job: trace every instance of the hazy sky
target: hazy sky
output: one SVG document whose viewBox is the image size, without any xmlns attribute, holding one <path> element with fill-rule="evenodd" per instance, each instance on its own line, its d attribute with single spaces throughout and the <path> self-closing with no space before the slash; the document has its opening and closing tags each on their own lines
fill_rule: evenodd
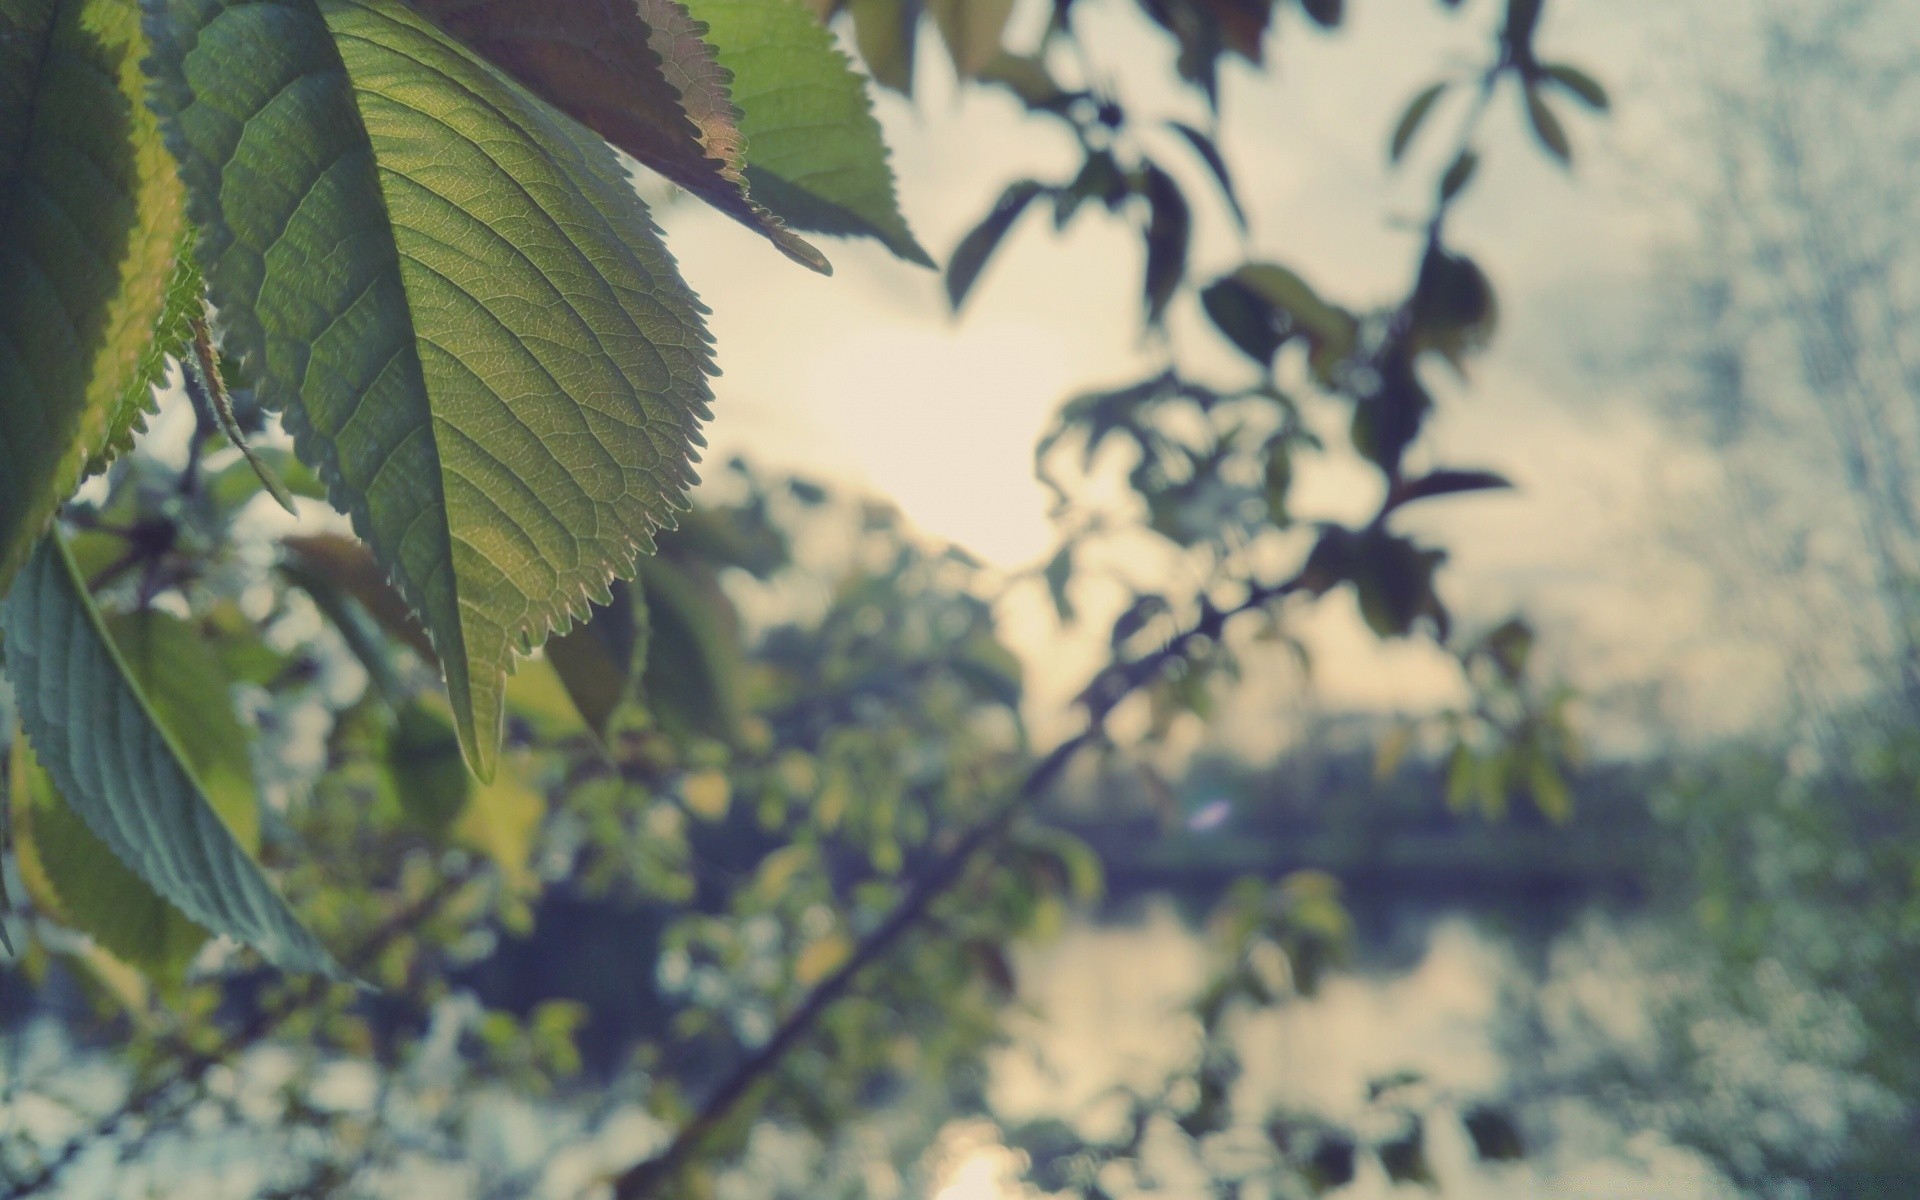
<svg viewBox="0 0 1920 1200">
<path fill-rule="evenodd" d="M 1463 615 L 1489 621 L 1522 603 L 1557 634 L 1553 647 L 1596 680 L 1748 671 L 1741 649 L 1676 656 L 1703 586 L 1671 562 L 1658 569 L 1631 547 L 1649 531 L 1663 479 L 1698 469 L 1666 439 L 1628 364 L 1646 329 L 1645 285 L 1672 221 L 1635 181 L 1673 142 L 1646 49 L 1661 38 L 1662 5 L 1556 0 L 1540 38 L 1543 55 L 1575 60 L 1611 85 L 1617 112 L 1607 121 L 1568 110 L 1578 163 L 1571 175 L 1546 162 L 1524 131 L 1514 96 L 1497 106 L 1485 134 L 1482 172 L 1459 211 L 1454 240 L 1488 268 L 1502 296 L 1503 329 L 1467 389 L 1450 388 L 1430 442 L 1440 460 L 1499 468 L 1520 483 L 1519 494 L 1438 504 L 1419 523 L 1456 552 L 1444 589 Z M 711 436 L 715 459 L 736 451 L 891 497 L 918 528 L 1010 569 L 1044 558 L 1052 542 L 1030 449 L 1057 404 L 1077 390 L 1139 378 L 1154 361 L 1140 334 L 1138 234 L 1101 214 L 1083 217 L 1064 238 L 1036 210 L 997 255 L 958 322 L 947 317 L 938 277 L 865 244 L 824 241 L 837 273 L 826 280 L 789 266 L 754 236 L 693 204 L 661 214 L 689 279 L 711 306 L 724 374 Z M 1284 8 L 1267 73 L 1228 67 L 1223 137 L 1254 227 L 1244 252 L 1218 210 L 1202 210 L 1201 277 L 1255 255 L 1289 262 L 1350 304 L 1376 303 L 1404 293 L 1416 240 L 1405 223 L 1422 212 L 1437 164 L 1417 152 L 1397 177 L 1385 164 L 1384 137 L 1408 97 L 1437 75 L 1478 64 L 1501 8 L 1494 0 L 1471 0 L 1451 15 L 1440 4 L 1377 0 L 1350 5 L 1347 28 L 1327 37 Z M 1066 178 L 1078 162 L 1068 138 L 996 93 L 955 90 L 945 57 L 930 39 L 921 46 L 916 102 L 886 92 L 879 101 L 909 218 L 934 255 L 943 258 L 1013 177 Z M 1429 648 L 1376 648 L 1342 599 L 1310 623 L 1324 663 L 1316 686 L 1330 704 L 1415 705 L 1446 694 L 1448 675 Z M 1083 0 L 1077 7 L 1099 60 L 1114 65 L 1136 114 L 1200 117 L 1199 99 L 1173 86 L 1170 46 L 1128 0 Z M 1013 629 L 1029 648 L 1047 647 L 1034 684 L 1049 705 L 1091 665 L 1097 650 L 1084 639 L 1069 649 L 1033 611 L 1014 605 Z M 1358 515 L 1373 503 L 1364 472 L 1331 470 L 1302 480 L 1311 515 Z M 1187 363 L 1234 379 L 1233 353 L 1201 333 L 1197 305 L 1174 313 Z M 1204 207 L 1214 192 L 1177 145 L 1164 151 Z M 1458 116 L 1442 108 L 1429 127 L 1433 155 Z M 1034 32 L 1046 5 L 1027 2 L 1015 26 Z"/>
</svg>

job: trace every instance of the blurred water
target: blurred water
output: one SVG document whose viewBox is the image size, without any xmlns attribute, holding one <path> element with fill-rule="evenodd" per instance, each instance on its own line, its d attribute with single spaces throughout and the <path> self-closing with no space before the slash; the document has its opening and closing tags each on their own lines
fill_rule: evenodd
<svg viewBox="0 0 1920 1200">
<path fill-rule="evenodd" d="M 1361 1153 L 1353 1183 L 1327 1194 L 1348 1200 L 1427 1194 L 1475 1199 L 1624 1197 L 1719 1200 L 1744 1194 L 1712 1160 L 1669 1136 L 1671 1107 L 1724 1108 L 1717 1116 L 1736 1128 L 1787 1122 L 1803 1153 L 1843 1149 L 1853 1121 L 1872 1116 L 1881 1100 L 1845 1071 L 1845 1046 L 1824 1065 L 1796 1051 L 1762 1021 L 1713 1011 L 1703 980 L 1685 966 L 1686 946 L 1654 922 L 1591 913 L 1541 946 L 1517 946 L 1466 913 L 1411 915 L 1415 952 L 1404 962 L 1367 964 L 1328 979 L 1314 996 L 1236 1018 L 1231 1035 L 1245 1067 L 1231 1098 L 1242 1121 L 1270 1111 L 1307 1112 L 1366 1135 L 1369 1083 L 1402 1072 L 1418 1072 L 1427 1113 L 1425 1143 L 1435 1190 L 1393 1183 L 1376 1157 Z M 1193 1057 L 1202 1036 L 1187 1008 L 1209 969 L 1205 940 L 1171 900 L 1157 897 L 1123 921 L 1079 924 L 1021 956 L 1021 993 L 1032 1012 L 1014 1021 L 1015 1039 L 992 1063 L 991 1106 L 1007 1124 L 1063 1116 L 1090 1138 L 1115 1132 L 1125 1111 L 1110 1099 L 1115 1084 L 1148 1090 Z M 949 1129 L 937 1200 L 1008 1200 L 1029 1194 L 1013 1182 L 1020 1159 L 975 1122 Z M 1479 1162 L 1459 1117 L 1470 1105 L 1497 1102 L 1516 1114 L 1527 1137 L 1527 1155 L 1516 1162 Z M 1162 1198 L 1213 1197 L 1183 1139 L 1173 1138 L 1148 1153 Z M 1723 1083 L 1744 1076 L 1758 1084 L 1741 1103 L 1729 1103 Z M 1676 1019 L 1699 1044 L 1677 1053 L 1669 1035 Z"/>
</svg>

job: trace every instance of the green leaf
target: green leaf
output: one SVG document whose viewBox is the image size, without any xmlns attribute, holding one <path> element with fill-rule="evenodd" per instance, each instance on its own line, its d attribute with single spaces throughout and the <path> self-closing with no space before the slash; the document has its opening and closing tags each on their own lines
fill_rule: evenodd
<svg viewBox="0 0 1920 1200">
<path fill-rule="evenodd" d="M 611 604 L 595 606 L 590 619 L 546 644 L 546 656 L 586 724 L 604 744 L 615 713 L 637 694 L 640 674 L 648 658 L 650 627 L 644 593 L 623 583 L 614 584 Z"/>
<path fill-rule="evenodd" d="M 90 936 L 99 946 L 154 980 L 177 980 L 207 937 L 206 931 L 189 920 L 116 858 L 61 796 L 23 738 L 15 742 L 11 755 L 11 810 L 13 847 L 23 883 L 37 910 L 60 925 Z"/>
<path fill-rule="evenodd" d="M 222 786 L 217 772 L 212 792 L 196 777 L 191 757 L 135 683 L 137 675 L 108 638 L 61 541 L 50 537 L 35 551 L 0 610 L 8 675 L 14 686 L 22 726 L 59 793 L 122 863 L 193 921 L 253 946 L 283 970 L 340 974 L 331 957 L 279 898 L 212 803 Z M 163 660 L 156 650 L 152 670 L 173 670 L 173 651 Z M 203 690 L 195 700 L 204 714 L 208 702 Z"/>
<path fill-rule="evenodd" d="M 677 732 L 702 734 L 725 741 L 738 739 L 745 710 L 740 694 L 743 665 L 731 606 L 711 579 L 700 579 L 660 558 L 643 560 L 640 576 L 651 632 L 646 648 L 642 682 L 648 707 L 664 727 Z"/>
<path fill-rule="evenodd" d="M 431 704 L 417 700 L 400 707 L 387 740 L 385 753 L 388 779 L 400 811 L 428 833 L 437 835 L 446 831 L 465 808 L 475 784 L 463 765 L 459 743 L 452 722 Z"/>
<path fill-rule="evenodd" d="M 207 934 L 118 860 L 64 799 L 22 741 L 15 779 L 15 803 L 24 874 L 36 899 L 60 922 L 87 934 L 113 955 L 159 981 L 177 980 Z M 178 747 L 216 812 L 246 850 L 257 848 L 259 822 L 249 753 L 250 735 L 231 709 L 231 687 L 221 655 L 213 654 L 194 627 L 170 615 L 150 610 L 106 621 L 132 679 Z"/>
<path fill-rule="evenodd" d="M 1389 161 L 1396 163 L 1401 159 L 1421 125 L 1449 86 L 1445 81 L 1430 85 L 1415 96 L 1409 103 L 1395 127 L 1391 136 L 1389 148 Z"/>
<path fill-rule="evenodd" d="M 1572 160 L 1572 148 L 1564 127 L 1538 88 L 1530 86 L 1525 89 L 1525 101 L 1529 120 L 1541 144 L 1547 149 L 1564 165 L 1570 165 Z"/>
<path fill-rule="evenodd" d="M 1606 90 L 1595 78 L 1578 68 L 1566 63 L 1544 64 L 1542 71 L 1544 77 L 1572 94 L 1593 110 L 1603 112 L 1609 110 L 1610 102 Z"/>
<path fill-rule="evenodd" d="M 931 268 L 936 265 L 914 238 L 898 208 L 887 153 L 862 80 L 836 46 L 831 33 L 797 0 L 690 0 L 686 8 L 706 26 L 720 64 L 734 74 L 733 99 L 742 112 L 741 127 L 747 138 L 747 176 L 754 197 L 796 229 L 837 235 L 874 237 L 900 257 Z"/>
<path fill-rule="evenodd" d="M 832 271 L 824 256 L 750 198 L 745 177 L 745 140 L 729 91 L 732 76 L 718 64 L 700 26 L 676 0 L 539 0 L 419 0 L 416 7 L 534 92 L 665 177 L 764 235 L 792 259 L 824 274 Z"/>
<path fill-rule="evenodd" d="M 124 445 L 150 403 L 150 390 L 181 334 L 175 302 L 198 291 L 177 266 L 188 224 L 179 181 L 145 102 L 146 82 L 140 65 L 146 52 L 137 0 L 0 0 L 0 595 L 30 556 L 57 508 L 84 477 Z"/>
<path fill-rule="evenodd" d="M 1036 181 L 1023 179 L 1008 186 L 989 213 L 964 237 L 949 260 L 946 273 L 946 287 L 952 311 L 958 312 L 987 262 L 1007 233 L 1033 200 L 1049 189 Z"/>
<path fill-rule="evenodd" d="M 585 615 L 683 505 L 700 421 L 709 415 L 711 356 L 700 304 L 684 286 L 612 149 L 395 0 L 147 0 L 154 11 L 156 95 L 201 234 L 198 249 L 229 354 L 266 407 L 284 412 L 301 456 L 314 465 L 434 639 L 466 758 L 483 780 L 491 776 L 500 738 L 505 673 L 513 657 Z"/>
</svg>

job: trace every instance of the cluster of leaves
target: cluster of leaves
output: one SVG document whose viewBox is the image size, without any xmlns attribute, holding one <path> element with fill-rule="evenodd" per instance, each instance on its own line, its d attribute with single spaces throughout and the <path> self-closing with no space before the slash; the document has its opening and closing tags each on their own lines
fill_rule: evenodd
<svg viewBox="0 0 1920 1200">
<path fill-rule="evenodd" d="M 213 796 L 247 801 L 249 844 L 312 932 L 377 991 L 248 968 L 114 860 L 48 787 L 24 742 L 13 743 L 11 809 L 23 878 L 24 977 L 48 986 L 76 981 L 123 1037 L 138 1128 L 119 1143 L 127 1158 L 170 1129 L 245 1131 L 280 1179 L 340 1190 L 402 1163 L 462 1164 L 474 1153 L 463 1132 L 489 1094 L 552 1095 L 581 1135 L 636 1110 L 673 1125 L 688 1118 L 714 1064 L 747 1056 L 1013 778 L 1024 761 L 1019 668 L 998 638 L 969 560 L 916 547 L 890 511 L 732 466 L 729 502 L 688 512 L 635 584 L 568 638 L 627 636 L 626 647 L 569 665 L 557 642 L 513 676 L 500 767 L 490 785 L 467 773 L 424 636 L 357 542 L 325 533 L 285 539 L 264 561 L 244 525 L 261 501 L 261 482 L 235 450 L 214 450 L 178 468 L 138 452 L 115 466 L 100 502 L 79 509 L 73 551 L 151 705 L 192 705 L 188 753 Z M 910 940 L 761 1080 L 751 1112 L 831 1140 L 876 1094 L 922 1077 L 962 1077 L 989 1040 L 1014 982 L 1005 946 L 1099 890 L 1099 866 L 1069 837 L 1023 822 L 997 859 L 961 879 L 930 916 L 935 935 Z M 294 1047 L 306 1065 L 263 1110 L 234 1111 L 208 1077 L 267 1042 Z M 387 1063 L 381 1111 L 327 1109 L 308 1089 L 326 1063 Z M 3 1144 L 8 1178 L 26 1188 L 58 1171 L 68 1151 L 22 1133 Z M 852 541 L 835 568 L 795 564 L 790 546 L 806 530 Z M 615 929 L 594 935 L 551 914 L 580 909 L 622 913 Z M 280 803 L 255 809 L 249 749 L 278 781 Z M 739 1148 L 751 1122 L 736 1119 L 709 1132 L 707 1156 Z M 777 615 L 755 627 L 737 604 L 750 591 Z M 318 761 L 300 762 L 298 730 L 319 728 Z M 708 1177 L 703 1159 L 680 1177 L 689 1188 Z M 430 1049 L 450 1037 L 461 1052 L 445 1062 Z M 526 993 L 528 956 L 537 956 L 540 985 Z M 795 601 L 825 586 L 824 611 Z M 29 1092 L 59 1087 L 51 1078 L 15 1082 Z M 207 425 L 194 442 L 213 448 L 221 434 Z"/>
<path fill-rule="evenodd" d="M 1143 238 L 1145 319 L 1156 330 L 1184 297 L 1249 367 L 1248 377 L 1225 385 L 1182 369 L 1171 347 L 1166 365 L 1144 379 L 1080 395 L 1064 405 L 1036 448 L 1036 474 L 1053 492 L 1064 538 L 1042 573 L 1062 622 L 1078 617 L 1072 587 L 1099 543 L 1132 547 L 1143 533 L 1186 569 L 1127 583 L 1134 593 L 1111 627 L 1111 644 L 1121 662 L 1152 654 L 1175 631 L 1218 611 L 1266 607 L 1270 634 L 1307 653 L 1286 631 L 1276 600 L 1349 590 L 1368 627 L 1385 639 L 1426 631 L 1445 643 L 1452 623 L 1435 583 L 1446 552 L 1394 527 L 1408 506 L 1511 486 L 1493 470 L 1415 463 L 1417 444 L 1435 406 L 1426 373 L 1442 365 L 1461 378 L 1495 333 L 1500 309 L 1487 274 L 1446 239 L 1447 217 L 1474 177 L 1480 119 L 1490 100 L 1509 84 L 1520 96 L 1546 149 L 1565 162 L 1571 152 L 1543 89 L 1564 89 L 1597 110 L 1607 106 L 1604 91 L 1577 67 L 1540 61 L 1533 46 L 1544 6 L 1536 0 L 1508 3 L 1486 68 L 1469 79 L 1438 82 L 1418 93 L 1390 137 L 1389 158 L 1396 164 L 1452 88 L 1470 90 L 1457 145 L 1438 181 L 1408 293 L 1395 304 L 1366 308 L 1337 303 L 1287 264 L 1255 258 L 1213 279 L 1190 278 L 1188 258 L 1195 209 L 1170 170 L 1154 160 L 1142 123 L 1091 77 L 1079 89 L 1060 85 L 1047 70 L 1049 45 L 1075 39 L 1071 4 L 1059 4 L 1037 55 L 998 54 L 975 72 L 982 81 L 1011 88 L 1034 113 L 1066 123 L 1084 151 L 1083 167 L 1067 182 L 1016 181 L 956 249 L 946 271 L 949 296 L 958 309 L 1010 228 L 1034 202 L 1047 198 L 1062 229 L 1095 200 L 1110 213 L 1134 218 Z M 1219 64 L 1224 55 L 1259 63 L 1277 4 L 1142 3 L 1152 19 L 1176 35 L 1179 71 L 1220 114 Z M 1355 525 L 1306 519 L 1296 511 L 1295 484 L 1315 458 L 1336 454 L 1342 442 L 1379 477 L 1379 504 L 1371 520 Z M 1153 687 L 1157 732 L 1181 712 L 1207 715 L 1209 677 L 1237 670 L 1232 648 L 1211 638 Z M 1514 759 L 1546 806 L 1559 807 L 1556 756 L 1563 742 L 1548 728 Z M 1248 222 L 1214 137 L 1181 122 L 1168 124 L 1204 164 L 1243 234 Z M 1524 658 L 1484 679 L 1479 662 L 1499 663 L 1515 637 L 1494 635 L 1503 647 L 1457 646 L 1477 692 L 1524 689 Z M 1458 745 L 1484 740 L 1476 764 L 1497 758 L 1496 741 L 1516 723 L 1482 713 L 1459 718 Z M 1131 511 L 1078 500 L 1101 492 L 1080 485 L 1123 470 Z M 1478 767 L 1474 795 L 1505 798 L 1505 767 Z M 1342 5 L 1302 3 L 1304 14 L 1320 27 L 1338 27 Z M 1166 575 L 1203 581 L 1185 596 L 1165 591 Z M 1272 564 L 1292 554 L 1293 573 L 1276 575 Z"/>
<path fill-rule="evenodd" d="M 0 23 L 0 188 L 4 402 L 0 407 L 0 589 L 9 672 L 48 793 L 62 799 L 121 862 L 195 923 L 251 944 L 283 968 L 338 970 L 266 884 L 247 852 L 247 817 L 222 809 L 161 700 L 144 694 L 127 649 L 100 621 L 73 555 L 49 526 L 56 508 L 131 441 L 169 357 L 179 358 L 224 430 L 239 435 L 225 379 L 286 422 L 299 457 L 343 513 L 412 613 L 446 682 L 452 731 L 476 777 L 494 785 L 512 662 L 606 604 L 685 502 L 713 371 L 702 307 L 681 279 L 615 152 L 620 149 L 759 231 L 791 257 L 823 271 L 827 263 L 794 229 L 873 236 L 911 260 L 927 262 L 897 210 L 885 153 L 859 77 L 798 0 L 663 0 L 523 6 L 474 0 L 236 3 L 7 0 Z M 260 455 L 250 456 L 285 504 L 291 497 Z"/>
</svg>

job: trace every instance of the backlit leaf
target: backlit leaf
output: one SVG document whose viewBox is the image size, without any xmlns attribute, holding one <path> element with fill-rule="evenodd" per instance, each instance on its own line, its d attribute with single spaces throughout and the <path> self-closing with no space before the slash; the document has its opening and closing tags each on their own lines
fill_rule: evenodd
<svg viewBox="0 0 1920 1200">
<path fill-rule="evenodd" d="M 733 100 L 742 112 L 741 128 L 747 137 L 747 176 L 754 198 L 796 229 L 837 235 L 874 237 L 902 258 L 931 268 L 934 264 L 900 215 L 887 153 L 862 80 L 835 44 L 832 36 L 798 0 L 689 0 L 687 10 L 708 26 L 708 38 L 721 64 L 733 73 Z"/>
<path fill-rule="evenodd" d="M 718 64 L 699 27 L 676 0 L 419 0 L 417 7 L 534 92 L 659 173 L 767 237 L 787 255 L 815 270 L 831 271 L 824 257 L 749 197 L 745 177 L 745 139 L 729 93 L 730 75 Z"/>
<path fill-rule="evenodd" d="M 0 595 L 31 554 L 58 506 L 112 450 L 124 447 L 163 369 L 165 355 L 181 343 L 180 300 L 198 297 L 197 283 L 178 265 L 188 228 L 182 190 L 145 101 L 144 44 L 137 0 L 0 0 Z"/>
<path fill-rule="evenodd" d="M 466 758 L 482 779 L 490 777 L 502 727 L 504 678 L 512 657 L 586 614 L 683 504 L 701 420 L 709 414 L 711 357 L 700 304 L 684 286 L 612 149 L 396 0 L 152 0 L 158 104 L 201 230 L 198 249 L 228 353 L 265 406 L 283 412 L 303 458 L 314 464 L 434 640 Z"/>
</svg>

